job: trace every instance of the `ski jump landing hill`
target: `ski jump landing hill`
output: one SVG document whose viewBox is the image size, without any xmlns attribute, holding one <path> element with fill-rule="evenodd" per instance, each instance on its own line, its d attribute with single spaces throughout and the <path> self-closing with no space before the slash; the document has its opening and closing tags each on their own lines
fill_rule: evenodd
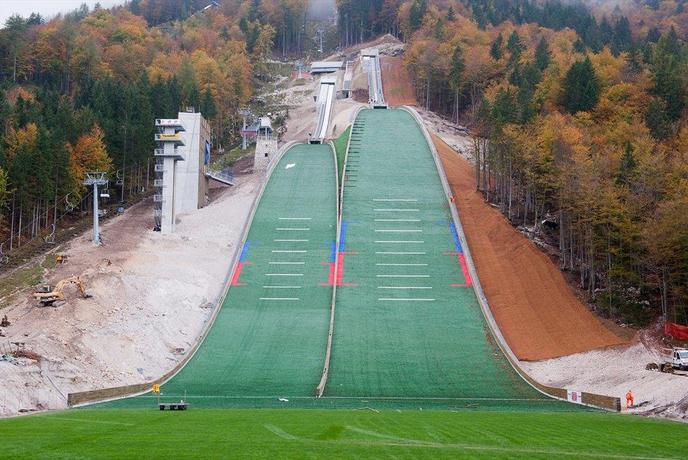
<svg viewBox="0 0 688 460">
<path fill-rule="evenodd" d="M 162 384 L 162 396 L 148 394 L 151 383 L 70 395 L 70 406 L 136 395 L 106 403 L 118 407 L 154 407 L 159 398 L 168 402 L 182 399 L 198 407 L 353 407 L 472 408 L 510 410 L 575 410 L 582 407 L 560 401 L 568 399 L 611 410 L 620 410 L 620 399 L 545 387 L 523 372 L 492 317 L 477 277 L 443 170 L 432 143 L 419 117 L 410 109 L 377 110 L 365 109 L 357 114 L 348 143 L 340 204 L 337 199 L 338 181 L 333 146 L 296 144 L 285 147 L 270 171 L 227 284 L 228 291 L 199 347 L 184 362 L 157 382 Z"/>
</svg>

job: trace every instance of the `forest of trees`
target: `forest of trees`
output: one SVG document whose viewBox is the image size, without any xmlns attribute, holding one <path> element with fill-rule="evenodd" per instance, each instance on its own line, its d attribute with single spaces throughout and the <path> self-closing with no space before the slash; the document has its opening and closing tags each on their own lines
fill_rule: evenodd
<svg viewBox="0 0 688 460">
<path fill-rule="evenodd" d="M 688 56 L 684 24 L 685 15 L 675 2 L 659 2 L 658 10 L 666 12 L 663 17 L 645 4 L 623 16 L 619 11 L 590 10 L 583 5 L 504 0 L 468 0 L 464 2 L 433 2 L 427 7 L 419 28 L 405 37 L 407 44 L 405 63 L 414 77 L 419 104 L 472 127 L 477 151 L 476 180 L 487 201 L 496 204 L 514 225 L 519 225 L 557 245 L 561 268 L 576 276 L 579 286 L 602 313 L 628 322 L 645 323 L 664 313 L 668 320 L 688 324 L 688 77 Z M 410 21 L 401 8 L 398 24 Z"/>
<path fill-rule="evenodd" d="M 155 117 L 172 117 L 187 107 L 199 108 L 211 124 L 215 147 L 236 143 L 240 119 L 237 112 L 251 97 L 257 80 L 263 79 L 264 63 L 275 54 L 299 53 L 302 44 L 307 0 L 256 0 L 215 2 L 192 0 L 133 0 L 112 9 L 82 7 L 72 12 L 47 21 L 36 13 L 27 18 L 11 16 L 0 30 L 0 243 L 6 242 L 0 249 L 6 252 L 27 240 L 51 232 L 55 221 L 82 201 L 88 192 L 81 184 L 84 170 L 107 169 L 114 184 L 124 182 L 124 190 L 116 190 L 117 197 L 127 199 L 129 194 L 143 186 L 143 177 L 151 177 L 154 125 Z"/>
<path fill-rule="evenodd" d="M 524 0 L 337 0 L 339 44 L 346 47 L 389 32 L 406 42 L 405 62 L 414 79 L 419 104 L 471 127 L 477 148 L 476 175 L 479 190 L 513 222 L 558 246 L 561 268 L 574 275 L 593 303 L 609 316 L 637 323 L 649 321 L 662 312 L 672 321 L 688 323 L 688 47 L 688 15 L 683 0 L 632 0 L 612 9 L 609 4 Z M 265 78 L 265 63 L 273 57 L 302 57 L 308 43 L 307 0 L 225 0 L 214 3 L 204 0 L 133 0 L 110 10 L 82 8 L 46 22 L 39 14 L 10 18 L 0 32 L 0 243 L 12 236 L 12 245 L 48 232 L 56 218 L 73 208 L 89 192 L 80 184 L 84 170 L 107 169 L 114 178 L 126 177 L 123 198 L 140 186 L 153 154 L 153 118 L 171 116 L 189 105 L 200 109 L 211 122 L 215 146 L 235 142 L 239 109 L 250 100 L 256 83 Z"/>
</svg>

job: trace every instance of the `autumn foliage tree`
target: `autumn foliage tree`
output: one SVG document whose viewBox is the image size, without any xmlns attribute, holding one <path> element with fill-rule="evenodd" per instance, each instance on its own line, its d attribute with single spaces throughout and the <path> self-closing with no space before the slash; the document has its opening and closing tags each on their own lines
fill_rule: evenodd
<svg viewBox="0 0 688 460">
<path fill-rule="evenodd" d="M 468 125 L 474 133 L 475 174 L 477 189 L 513 223 L 550 244 L 557 251 L 561 269 L 569 272 L 594 306 L 604 315 L 642 325 L 662 315 L 668 320 L 688 324 L 687 229 L 688 125 L 688 81 L 684 77 L 688 64 L 688 47 L 680 29 L 670 24 L 688 17 L 683 11 L 672 15 L 643 11 L 628 11 L 629 17 L 605 13 L 595 16 L 582 4 L 503 2 L 496 8 L 495 3 L 469 0 L 470 10 L 462 10 L 452 1 L 454 20 L 448 21 L 448 3 L 430 1 L 422 24 L 407 41 L 404 61 L 415 82 L 418 104 Z M 656 28 L 649 28 L 633 18 L 652 18 Z M 402 24 L 407 13 L 401 8 L 398 18 Z M 459 48 L 465 65 L 457 65 Z"/>
<path fill-rule="evenodd" d="M 83 187 L 82 182 L 87 172 L 101 172 L 110 173 L 113 167 L 112 161 L 107 152 L 104 140 L 104 133 L 99 126 L 95 125 L 89 132 L 80 136 L 74 145 L 67 144 L 66 148 L 69 153 L 71 178 L 74 184 L 74 189 L 79 190 Z"/>
</svg>

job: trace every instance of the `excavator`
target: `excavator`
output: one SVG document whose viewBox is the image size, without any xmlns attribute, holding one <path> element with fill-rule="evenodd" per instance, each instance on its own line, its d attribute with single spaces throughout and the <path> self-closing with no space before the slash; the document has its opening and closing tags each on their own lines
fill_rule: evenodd
<svg viewBox="0 0 688 460">
<path fill-rule="evenodd" d="M 76 285 L 83 299 L 84 298 L 92 297 L 86 293 L 84 285 L 79 276 L 73 276 L 60 281 L 53 287 L 49 285 L 45 285 L 39 286 L 33 294 L 33 297 L 39 301 L 42 306 L 51 306 L 56 307 L 64 304 L 66 301 L 64 290 L 67 285 L 72 284 Z"/>
</svg>

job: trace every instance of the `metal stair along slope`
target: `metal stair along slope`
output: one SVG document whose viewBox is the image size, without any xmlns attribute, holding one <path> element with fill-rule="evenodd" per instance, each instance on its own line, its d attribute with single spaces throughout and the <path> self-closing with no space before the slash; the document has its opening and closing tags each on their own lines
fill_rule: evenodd
<svg viewBox="0 0 688 460">
<path fill-rule="evenodd" d="M 211 169 L 206 167 L 204 175 L 209 178 L 219 182 L 230 186 L 234 186 L 235 182 L 233 174 L 229 172 L 219 170 Z"/>
</svg>

